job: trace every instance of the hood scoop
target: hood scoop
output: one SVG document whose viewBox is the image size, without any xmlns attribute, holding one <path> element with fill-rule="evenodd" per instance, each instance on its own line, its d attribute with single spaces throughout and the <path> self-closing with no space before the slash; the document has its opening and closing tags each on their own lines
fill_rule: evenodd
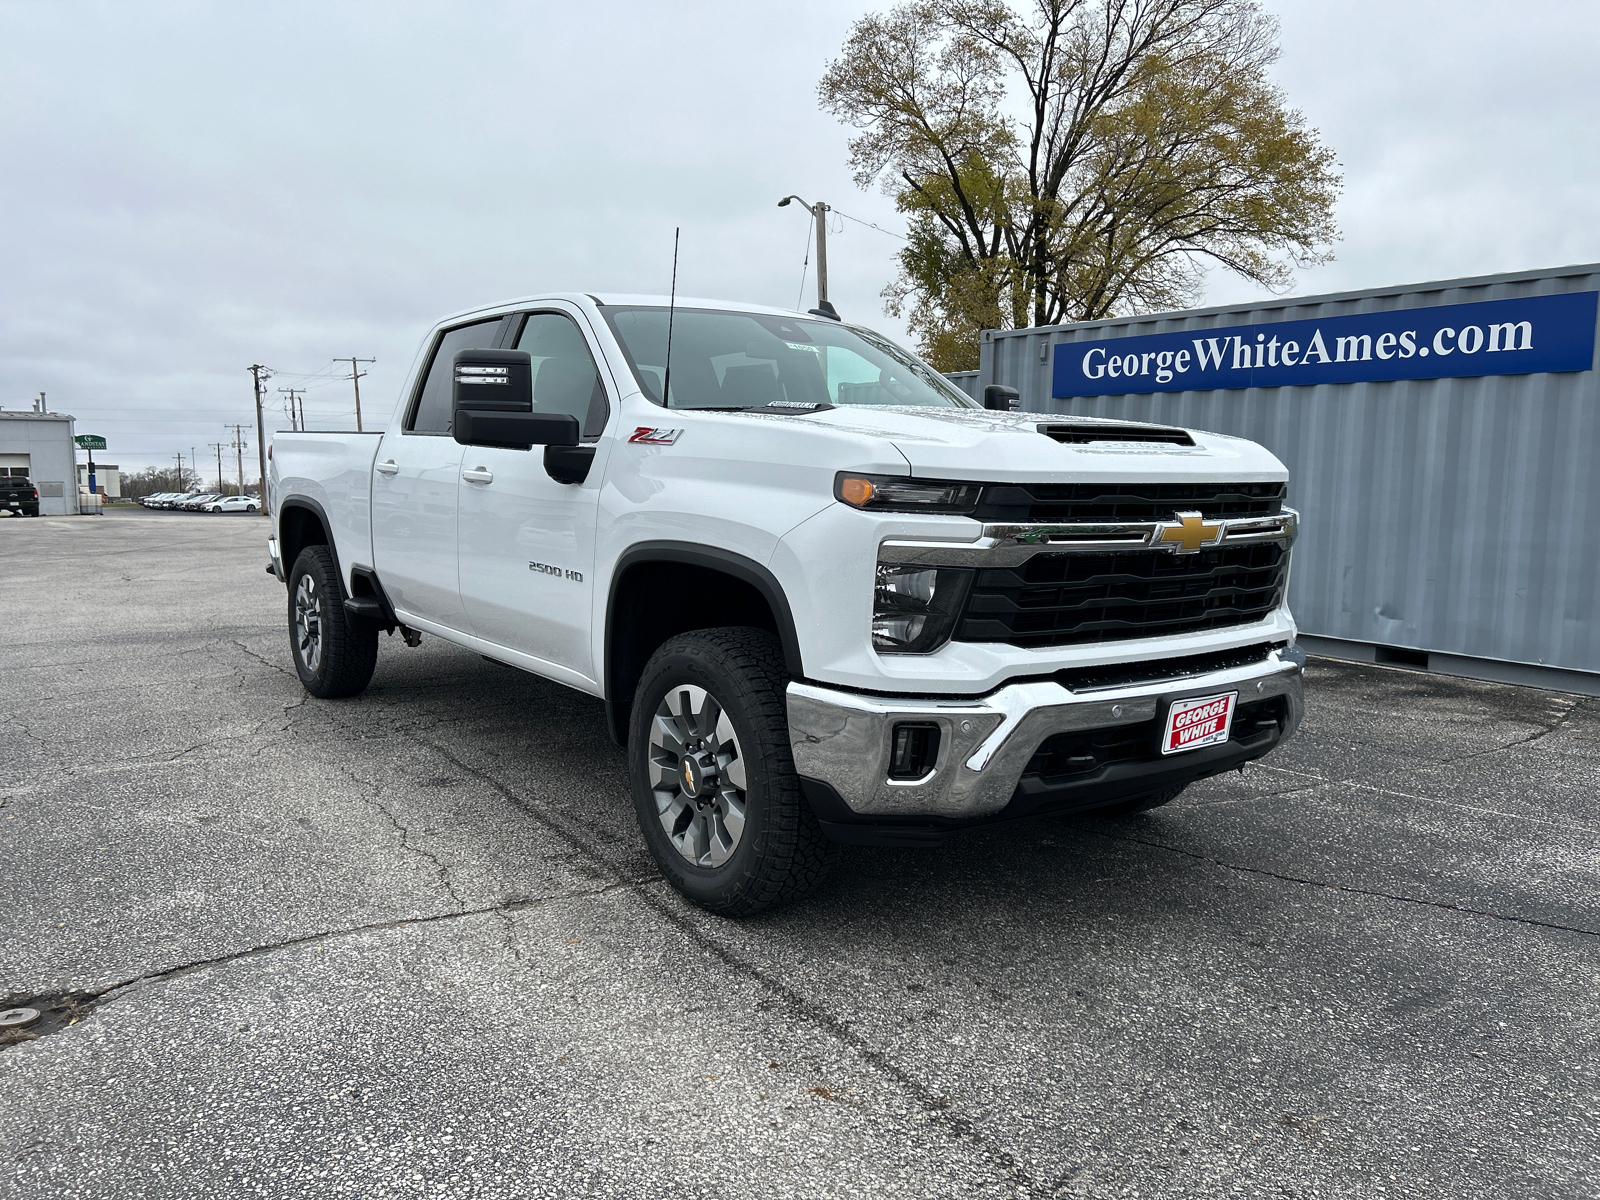
<svg viewBox="0 0 1600 1200">
<path fill-rule="evenodd" d="M 1126 443 L 1161 444 L 1193 448 L 1196 444 L 1188 431 L 1176 428 L 1104 422 L 1042 423 L 1036 426 L 1039 432 L 1062 444 L 1085 445 L 1096 443 Z"/>
</svg>

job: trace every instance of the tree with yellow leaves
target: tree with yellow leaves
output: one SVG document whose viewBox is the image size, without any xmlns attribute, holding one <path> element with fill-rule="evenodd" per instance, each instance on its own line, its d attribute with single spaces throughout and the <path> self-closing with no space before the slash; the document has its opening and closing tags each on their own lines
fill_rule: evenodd
<svg viewBox="0 0 1600 1200">
<path fill-rule="evenodd" d="M 904 311 L 929 360 L 942 371 L 976 368 L 979 330 L 1086 320 L 1194 304 L 1213 263 L 1272 289 L 1287 287 L 1293 267 L 1325 262 L 1337 233 L 1332 211 L 1341 185 L 1335 157 L 1266 75 L 1278 55 L 1276 22 L 1252 0 L 1033 0 L 1025 13 L 1002 0 L 914 0 L 857 22 L 818 86 L 822 107 L 859 131 L 849 144 L 857 184 L 881 180 L 910 221 L 899 277 L 884 290 L 891 313 Z"/>
</svg>

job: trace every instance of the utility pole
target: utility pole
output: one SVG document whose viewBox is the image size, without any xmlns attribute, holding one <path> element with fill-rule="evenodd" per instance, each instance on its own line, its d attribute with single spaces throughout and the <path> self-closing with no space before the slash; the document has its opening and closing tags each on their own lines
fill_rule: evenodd
<svg viewBox="0 0 1600 1200">
<path fill-rule="evenodd" d="M 809 204 L 796 194 L 779 200 L 778 207 L 787 206 L 792 200 L 797 202 L 814 216 L 817 259 L 817 276 L 818 298 L 817 311 L 837 319 L 838 315 L 828 298 L 827 258 L 826 253 L 826 214 L 831 211 L 830 206 L 820 201 L 815 204 Z"/>
<path fill-rule="evenodd" d="M 303 398 L 300 402 L 298 419 L 296 415 L 296 397 L 303 397 L 305 390 L 292 388 L 277 388 L 278 393 L 288 394 L 292 429 L 298 431 L 303 431 L 305 426 L 303 406 Z"/>
<path fill-rule="evenodd" d="M 237 467 L 239 474 L 239 490 L 238 494 L 242 495 L 244 479 L 242 461 L 242 452 L 247 444 L 242 435 L 242 424 L 233 424 L 234 435 L 233 447 L 236 451 Z"/>
<path fill-rule="evenodd" d="M 222 451 L 226 444 L 222 443 L 207 444 L 216 450 L 217 454 L 218 484 L 220 490 L 225 490 L 223 482 L 222 461 Z"/>
<path fill-rule="evenodd" d="M 375 363 L 376 359 L 360 359 L 353 357 L 335 359 L 335 361 L 349 361 L 352 365 L 352 381 L 354 385 L 355 397 L 355 410 L 357 429 L 358 433 L 362 431 L 362 422 L 359 389 L 359 378 L 367 373 L 358 370 L 358 363 Z"/>
<path fill-rule="evenodd" d="M 260 471 L 261 511 L 267 514 L 268 508 L 266 469 L 266 440 L 264 434 L 264 424 L 262 403 L 263 371 L 269 379 L 272 371 L 259 364 L 254 364 L 249 368 L 253 377 L 256 420 L 258 433 L 258 454 Z"/>
<path fill-rule="evenodd" d="M 174 455 L 177 462 L 177 486 L 180 492 L 184 489 L 182 458 L 181 452 L 178 452 Z"/>
</svg>

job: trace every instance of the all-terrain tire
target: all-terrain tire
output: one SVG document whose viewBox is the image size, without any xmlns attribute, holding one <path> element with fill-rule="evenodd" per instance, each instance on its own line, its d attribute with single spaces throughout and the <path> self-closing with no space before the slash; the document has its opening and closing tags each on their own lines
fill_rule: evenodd
<svg viewBox="0 0 1600 1200">
<path fill-rule="evenodd" d="M 307 691 L 318 698 L 331 699 L 357 695 L 366 688 L 375 670 L 379 631 L 375 621 L 347 616 L 344 609 L 345 591 L 332 552 L 324 545 L 310 545 L 300 552 L 288 576 L 288 618 L 291 654 L 298 674 Z"/>
<path fill-rule="evenodd" d="M 739 627 L 697 631 L 672 638 L 657 649 L 645 667 L 634 696 L 629 732 L 630 782 L 643 839 L 663 876 L 692 903 L 720 915 L 739 918 L 807 895 L 821 883 L 837 857 L 837 847 L 824 834 L 801 791 L 792 761 L 785 691 L 789 680 L 778 638 L 763 630 Z M 670 756 L 657 728 L 658 709 L 703 691 L 729 720 L 743 766 L 743 826 L 725 862 L 701 866 L 680 850 L 664 822 L 670 815 L 671 789 L 655 790 L 665 771 L 654 760 Z M 725 767 L 720 781 L 726 785 L 734 775 Z"/>
<path fill-rule="evenodd" d="M 1088 810 L 1084 815 L 1095 817 L 1120 817 L 1133 815 L 1165 805 L 1175 800 L 1186 788 L 1187 784 L 1161 791 L 1129 798 L 1109 805 Z"/>
</svg>

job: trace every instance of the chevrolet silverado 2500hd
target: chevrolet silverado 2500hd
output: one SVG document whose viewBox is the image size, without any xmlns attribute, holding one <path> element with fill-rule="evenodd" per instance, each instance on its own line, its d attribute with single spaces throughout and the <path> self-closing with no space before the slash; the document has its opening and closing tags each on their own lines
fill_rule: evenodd
<svg viewBox="0 0 1600 1200">
<path fill-rule="evenodd" d="M 823 876 L 834 843 L 932 844 L 958 828 L 1046 812 L 1129 813 L 1169 802 L 1190 782 L 1258 759 L 1291 736 L 1302 716 L 1302 661 L 1285 595 L 1298 517 L 1285 504 L 1286 468 L 1259 445 L 1178 428 L 1011 411 L 1014 392 L 991 388 L 981 406 L 884 337 L 832 317 L 702 301 L 563 293 L 459 314 L 431 329 L 383 433 L 277 433 L 273 447 L 270 570 L 287 584 L 291 655 L 306 689 L 319 698 L 359 694 L 372 676 L 381 631 L 432 635 L 603 699 L 611 735 L 626 748 L 641 833 L 666 878 L 695 903 L 736 916 L 806 892 Z"/>
</svg>

